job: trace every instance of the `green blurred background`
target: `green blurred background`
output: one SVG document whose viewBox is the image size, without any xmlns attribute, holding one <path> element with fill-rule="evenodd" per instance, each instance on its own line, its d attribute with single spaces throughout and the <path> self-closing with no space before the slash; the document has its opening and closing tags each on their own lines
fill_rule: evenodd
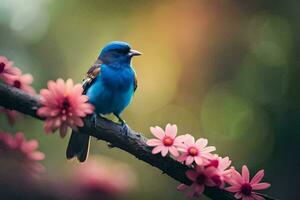
<svg viewBox="0 0 300 200">
<path fill-rule="evenodd" d="M 60 77 L 65 79 L 71 78 L 76 82 L 80 82 L 88 68 L 93 63 L 102 47 L 108 42 L 114 40 L 121 40 L 129 42 L 133 48 L 143 52 L 143 56 L 133 60 L 133 64 L 138 75 L 138 88 L 132 103 L 122 116 L 133 129 L 142 132 L 150 138 L 149 127 L 155 125 L 163 126 L 167 123 L 177 123 L 180 134 L 190 133 L 196 137 L 208 137 L 210 145 L 215 145 L 220 156 L 228 155 L 239 170 L 243 163 L 248 165 L 252 172 L 262 168 L 266 170 L 265 180 L 272 183 L 272 188 L 265 192 L 280 199 L 296 199 L 298 192 L 294 186 L 299 183 L 300 151 L 299 145 L 300 133 L 300 96 L 299 92 L 300 74 L 299 44 L 300 24 L 299 1 L 263 1 L 259 0 L 245 1 L 129 1 L 125 0 L 107 1 L 89 0 L 85 1 L 73 0 L 0 0 L 0 54 L 8 57 L 25 73 L 31 73 L 34 77 L 34 87 L 38 90 L 45 87 L 48 80 L 55 80 Z M 90 153 L 104 155 L 127 163 L 136 171 L 138 179 L 137 187 L 125 199 L 184 199 L 184 194 L 175 191 L 178 183 L 160 172 L 119 149 L 109 149 L 104 142 L 93 140 Z M 68 170 L 69 161 L 65 160 L 65 149 L 69 138 L 60 139 L 59 134 L 47 135 L 43 133 L 42 122 L 26 117 L 11 129 L 1 115 L 1 130 L 13 131 L 22 130 L 30 138 L 37 138 L 40 143 L 40 150 L 46 153 L 46 158 L 43 162 L 49 173 L 63 173 Z"/>
</svg>

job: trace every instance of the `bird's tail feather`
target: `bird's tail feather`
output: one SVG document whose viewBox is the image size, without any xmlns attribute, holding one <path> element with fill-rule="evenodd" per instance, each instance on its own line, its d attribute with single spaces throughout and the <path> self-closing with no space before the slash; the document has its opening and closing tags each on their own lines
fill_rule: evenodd
<svg viewBox="0 0 300 200">
<path fill-rule="evenodd" d="M 84 162 L 87 158 L 89 150 L 90 138 L 90 136 L 88 135 L 79 133 L 75 131 L 72 131 L 72 132 L 68 145 L 66 152 L 66 155 L 67 159 L 72 159 L 73 157 L 77 157 L 77 158 L 80 162 Z"/>
</svg>

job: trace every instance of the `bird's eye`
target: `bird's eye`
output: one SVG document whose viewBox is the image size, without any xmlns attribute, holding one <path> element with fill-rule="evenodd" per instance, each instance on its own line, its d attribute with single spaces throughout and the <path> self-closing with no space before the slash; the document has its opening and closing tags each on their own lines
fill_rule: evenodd
<svg viewBox="0 0 300 200">
<path fill-rule="evenodd" d="M 115 51 L 119 54 L 127 54 L 129 51 L 126 49 L 118 49 Z"/>
</svg>

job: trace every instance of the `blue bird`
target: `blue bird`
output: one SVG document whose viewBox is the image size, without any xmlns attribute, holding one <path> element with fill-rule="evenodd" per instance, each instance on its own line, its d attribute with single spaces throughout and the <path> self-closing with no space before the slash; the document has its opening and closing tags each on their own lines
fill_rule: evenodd
<svg viewBox="0 0 300 200">
<path fill-rule="evenodd" d="M 95 63 L 88 71 L 86 77 L 83 82 L 84 93 L 89 97 L 89 102 L 95 106 L 95 113 L 100 114 L 114 114 L 122 124 L 125 124 L 124 120 L 119 116 L 129 104 L 137 87 L 137 79 L 136 74 L 131 64 L 132 57 L 141 55 L 141 53 L 132 49 L 128 43 L 119 41 L 115 41 L 107 44 L 102 50 Z M 90 139 L 89 135 L 85 134 L 82 134 L 72 131 L 66 153 L 66 157 L 69 159 L 76 157 L 80 162 L 84 162 L 88 155 Z"/>
</svg>

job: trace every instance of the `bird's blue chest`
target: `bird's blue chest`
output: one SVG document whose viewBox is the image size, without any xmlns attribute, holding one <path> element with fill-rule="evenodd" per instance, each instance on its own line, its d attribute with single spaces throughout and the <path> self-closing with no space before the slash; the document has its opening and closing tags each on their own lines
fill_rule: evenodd
<svg viewBox="0 0 300 200">
<path fill-rule="evenodd" d="M 134 72 L 132 68 L 112 69 L 104 65 L 101 69 L 101 73 L 96 79 L 92 86 L 88 89 L 87 94 L 91 103 L 95 105 L 96 111 L 103 114 L 112 113 L 117 113 L 117 114 L 121 113 L 130 102 L 132 98 L 134 91 Z"/>
<path fill-rule="evenodd" d="M 101 71 L 101 77 L 100 77 L 103 84 L 106 87 L 113 91 L 121 92 L 125 92 L 130 88 L 134 81 L 134 73 L 132 69 L 133 68 L 117 69 L 112 69 L 107 67 L 102 70 Z"/>
</svg>

